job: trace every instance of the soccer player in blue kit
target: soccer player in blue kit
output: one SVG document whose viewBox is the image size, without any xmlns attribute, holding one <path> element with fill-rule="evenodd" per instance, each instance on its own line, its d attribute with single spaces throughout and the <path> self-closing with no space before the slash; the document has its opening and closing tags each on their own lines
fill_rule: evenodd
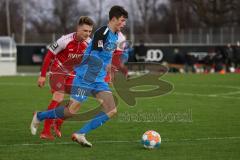
<svg viewBox="0 0 240 160">
<path fill-rule="evenodd" d="M 126 20 L 128 17 L 128 13 L 123 7 L 119 6 L 113 6 L 109 12 L 109 22 L 107 26 L 100 27 L 94 34 L 93 38 L 85 52 L 83 59 L 80 65 L 75 68 L 76 76 L 73 81 L 70 101 L 67 106 L 60 106 L 54 109 L 42 112 L 35 112 L 30 127 L 32 135 L 36 135 L 37 130 L 40 123 L 42 121 L 45 119 L 52 119 L 61 118 L 65 119 L 73 116 L 77 113 L 80 108 L 80 104 L 86 100 L 89 95 L 92 95 L 98 99 L 102 107 L 102 111 L 89 121 L 79 130 L 72 134 L 72 140 L 75 141 L 83 146 L 92 147 L 92 144 L 88 141 L 86 139 L 85 135 L 91 131 L 99 127 L 107 121 L 114 115 L 117 113 L 117 110 L 112 93 L 108 85 L 104 80 L 106 76 L 107 72 L 107 68 L 111 68 L 112 54 L 117 45 L 118 34 L 126 24 Z"/>
</svg>

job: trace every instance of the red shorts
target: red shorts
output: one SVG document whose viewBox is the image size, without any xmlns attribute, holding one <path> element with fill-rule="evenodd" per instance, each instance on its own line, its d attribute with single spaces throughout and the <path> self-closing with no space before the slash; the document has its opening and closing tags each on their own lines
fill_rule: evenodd
<svg viewBox="0 0 240 160">
<path fill-rule="evenodd" d="M 75 76 L 73 75 L 65 75 L 55 74 L 51 74 L 50 77 L 49 81 L 51 89 L 52 94 L 53 93 L 57 91 L 65 93 L 70 93 L 71 91 L 72 86 L 72 82 Z"/>
<path fill-rule="evenodd" d="M 50 71 L 49 82 L 51 90 L 52 94 L 53 93 L 57 91 L 65 93 L 69 93 L 71 92 L 72 82 L 75 76 L 75 72 L 68 73 L 62 72 L 64 71 L 59 70 L 56 68 L 52 68 L 51 73 Z"/>
</svg>

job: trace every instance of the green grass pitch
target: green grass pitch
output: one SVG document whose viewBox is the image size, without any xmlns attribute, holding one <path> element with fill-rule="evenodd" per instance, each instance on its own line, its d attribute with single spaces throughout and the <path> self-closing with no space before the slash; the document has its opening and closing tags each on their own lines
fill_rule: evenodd
<svg viewBox="0 0 240 160">
<path fill-rule="evenodd" d="M 101 160 L 124 159 L 139 160 L 156 160 L 160 159 L 167 160 L 184 160 L 188 159 L 199 160 L 240 160 L 240 75 L 236 74 L 228 74 L 224 75 L 214 74 L 207 75 L 201 74 L 167 74 L 162 78 L 174 84 L 174 90 L 170 93 L 166 95 L 152 98 L 138 98 L 136 107 L 129 107 L 119 98 L 118 116 L 96 130 L 90 133 L 87 137 L 93 144 L 93 148 L 83 148 L 70 140 L 71 133 L 79 129 L 84 124 L 81 122 L 66 121 L 62 129 L 63 137 L 54 141 L 39 140 L 39 131 L 37 136 L 31 136 L 29 128 L 33 111 L 38 110 L 42 110 L 46 108 L 51 97 L 48 86 L 41 90 L 36 86 L 37 76 L 28 76 L 0 77 L 0 160 L 41 160 L 46 159 L 67 160 Z M 141 137 L 144 132 L 151 129 L 155 130 L 161 134 L 162 139 L 161 148 L 153 150 L 146 150 L 140 143 Z M 87 109 L 97 103 L 92 99 L 82 106 L 81 111 L 87 110 Z"/>
</svg>

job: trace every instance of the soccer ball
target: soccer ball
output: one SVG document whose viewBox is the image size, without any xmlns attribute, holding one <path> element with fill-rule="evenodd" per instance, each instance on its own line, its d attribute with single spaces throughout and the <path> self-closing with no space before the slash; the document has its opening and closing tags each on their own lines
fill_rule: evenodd
<svg viewBox="0 0 240 160">
<path fill-rule="evenodd" d="M 147 131 L 143 134 L 142 139 L 142 141 L 141 141 L 144 147 L 148 149 L 151 149 L 160 147 L 161 142 L 161 138 L 159 133 L 153 130 L 148 130 L 150 131 Z"/>
</svg>

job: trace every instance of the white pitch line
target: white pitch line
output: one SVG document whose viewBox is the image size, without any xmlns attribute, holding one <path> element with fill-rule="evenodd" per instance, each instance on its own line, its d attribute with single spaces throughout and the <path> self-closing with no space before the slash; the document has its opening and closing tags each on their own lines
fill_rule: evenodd
<svg viewBox="0 0 240 160">
<path fill-rule="evenodd" d="M 37 82 L 36 84 L 30 83 L 19 83 L 15 82 L 17 83 L 7 82 L 0 82 L 0 85 L 5 86 L 36 86 L 37 88 Z"/>
<path fill-rule="evenodd" d="M 19 83 L 15 82 L 17 83 L 7 82 L 0 82 L 0 86 L 26 86 L 37 87 L 38 86 L 36 82 L 36 84 L 32 83 Z M 50 86 L 48 85 L 50 84 L 45 84 L 46 87 Z"/>
<path fill-rule="evenodd" d="M 189 96 L 193 96 L 210 97 L 215 97 L 220 98 L 218 97 L 229 99 L 240 99 L 240 97 L 232 97 L 227 95 L 232 95 L 239 94 L 240 92 L 240 91 L 234 91 L 232 92 L 223 93 L 215 94 L 207 94 L 209 95 L 201 94 L 188 93 L 180 92 L 173 92 L 170 94 L 178 95 Z M 240 89 L 240 87 L 224 85 L 204 85 L 188 84 L 190 85 L 186 84 L 176 84 L 179 85 L 192 86 L 196 86 L 215 87 L 227 88 L 236 89 Z M 4 82 L 0 82 L 0 85 L 15 86 L 32 86 L 37 87 L 37 84 L 29 83 L 18 83 Z M 49 86 L 47 83 L 46 86 Z"/>
<path fill-rule="evenodd" d="M 236 86 L 226 85 L 214 85 L 210 84 L 212 85 L 204 84 L 175 84 L 175 86 L 181 85 L 182 86 L 186 86 L 201 87 L 211 87 L 222 88 L 237 89 L 239 90 L 240 88 L 240 86 Z"/>
<path fill-rule="evenodd" d="M 232 99 L 236 99 L 240 100 L 240 97 L 236 97 L 226 96 L 218 96 L 222 98 Z"/>
<path fill-rule="evenodd" d="M 191 93 L 177 92 L 175 92 L 171 93 L 175 95 L 188 96 L 195 96 L 204 97 L 219 98 L 234 99 L 240 99 L 240 97 L 234 97 L 222 95 L 214 94 L 208 94 L 210 95 L 204 94 L 197 94 Z"/>
<path fill-rule="evenodd" d="M 198 94 L 190 93 L 178 92 L 174 92 L 171 94 L 178 95 L 191 96 L 200 96 L 207 97 L 210 95 Z"/>
<path fill-rule="evenodd" d="M 205 138 L 201 138 L 189 139 L 180 139 L 179 141 L 200 141 L 215 140 L 233 140 L 240 139 L 240 137 L 209 137 Z M 168 141 L 177 141 L 179 140 L 165 140 Z"/>
<path fill-rule="evenodd" d="M 223 85 L 215 85 L 199 84 L 174 84 L 174 86 L 180 86 L 178 85 L 182 86 L 186 86 L 199 87 L 212 87 L 223 88 L 236 89 L 240 90 L 240 86 Z M 15 82 L 17 83 L 9 82 L 0 82 L 0 85 L 4 85 L 17 86 L 19 85 L 24 86 L 37 86 L 37 81 L 36 84 L 34 83 L 19 83 Z"/>
<path fill-rule="evenodd" d="M 231 95 L 240 94 L 240 91 L 234 91 L 234 92 L 220 93 L 216 95 L 220 96 L 224 95 L 223 96 Z"/>
<path fill-rule="evenodd" d="M 58 143 L 38 143 L 40 144 L 34 143 L 29 143 L 15 144 L 0 144 L 0 147 L 6 147 L 11 146 L 9 147 L 20 146 L 35 146 L 50 145 L 62 145 L 69 144 L 67 145 L 72 144 L 74 143 L 72 142 L 62 142 Z"/>
<path fill-rule="evenodd" d="M 183 142 L 194 141 L 200 141 L 217 140 L 235 140 L 240 139 L 240 137 L 205 137 L 207 138 L 202 138 L 184 139 L 167 139 L 169 138 L 162 139 L 162 143 L 173 142 L 178 142 L 185 141 Z M 36 144 L 38 143 L 32 143 L 8 144 L 0 144 L 0 147 L 11 147 L 34 146 L 40 146 L 57 145 L 73 145 L 77 143 L 71 142 L 60 142 L 58 143 L 42 143 Z M 140 143 L 140 140 L 130 141 L 110 140 L 106 141 L 102 140 L 98 141 L 93 141 L 93 143 L 112 143 L 110 144 L 117 143 Z"/>
</svg>

